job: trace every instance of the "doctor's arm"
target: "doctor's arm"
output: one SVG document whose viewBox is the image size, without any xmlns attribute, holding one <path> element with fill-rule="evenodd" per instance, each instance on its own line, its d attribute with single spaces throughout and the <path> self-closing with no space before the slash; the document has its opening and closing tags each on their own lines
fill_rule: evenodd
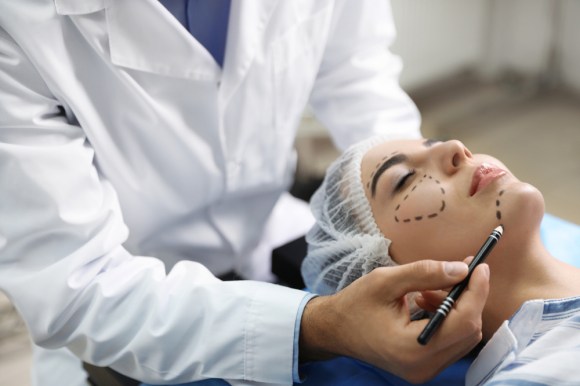
<svg viewBox="0 0 580 386">
<path fill-rule="evenodd" d="M 360 359 L 415 383 L 424 382 L 432 378 L 449 365 L 466 355 L 482 339 L 481 324 L 481 315 L 489 290 L 489 271 L 486 265 L 477 268 L 471 277 L 467 291 L 463 293 L 461 301 L 457 303 L 431 341 L 425 347 L 419 344 L 416 339 L 427 323 L 427 320 L 410 321 L 405 294 L 419 290 L 436 290 L 450 287 L 463 279 L 467 274 L 467 265 L 460 262 L 442 262 L 426 260 L 395 267 L 378 268 L 357 280 L 335 295 L 315 298 L 308 303 L 302 318 L 300 342 L 300 360 L 328 359 L 336 354 Z"/>
<path fill-rule="evenodd" d="M 292 384 L 292 359 L 296 312 L 306 293 L 270 284 L 253 282 L 220 282 L 198 263 L 180 262 L 168 273 L 159 259 L 131 254 L 123 245 L 128 235 L 116 193 L 112 185 L 97 167 L 97 157 L 85 132 L 74 118 L 65 113 L 65 96 L 56 97 L 50 83 L 51 77 L 39 70 L 7 32 L 0 27 L 0 289 L 7 294 L 25 320 L 34 343 L 46 348 L 67 347 L 86 362 L 110 367 L 133 378 L 152 383 L 183 383 L 205 378 L 220 378 L 279 384 Z M 77 87 L 74 74 L 70 74 L 70 87 Z"/>
<path fill-rule="evenodd" d="M 320 67 L 310 99 L 310 103 L 316 116 L 330 131 L 337 146 L 341 149 L 375 134 L 387 135 L 393 138 L 419 138 L 420 117 L 416 107 L 407 94 L 401 89 L 398 78 L 402 68 L 401 59 L 387 50 L 395 38 L 396 33 L 389 1 L 385 0 L 364 0 L 358 1 L 338 0 L 333 10 L 332 23 Z"/>
</svg>

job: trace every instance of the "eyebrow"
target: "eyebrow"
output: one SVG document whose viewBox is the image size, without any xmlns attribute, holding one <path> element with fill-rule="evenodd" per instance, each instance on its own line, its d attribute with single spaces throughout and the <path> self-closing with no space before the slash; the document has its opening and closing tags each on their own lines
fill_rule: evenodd
<svg viewBox="0 0 580 386">
<path fill-rule="evenodd" d="M 385 171 L 394 166 L 404 162 L 409 158 L 403 154 L 398 154 L 386 160 L 377 170 L 373 177 L 372 176 L 371 193 L 372 197 L 374 198 L 376 191 L 376 186 L 380 177 Z"/>
<path fill-rule="evenodd" d="M 403 154 L 398 154 L 388 159 L 378 168 L 376 172 L 372 178 L 371 189 L 371 196 L 374 198 L 376 191 L 376 187 L 378 183 L 379 178 L 385 171 L 394 166 L 404 162 L 409 158 Z M 441 142 L 440 140 L 436 139 L 427 139 L 421 144 L 425 147 L 431 147 L 433 144 Z"/>
<path fill-rule="evenodd" d="M 426 147 L 430 147 L 434 144 L 441 142 L 442 142 L 441 140 L 437 139 L 427 139 L 421 144 Z"/>
</svg>

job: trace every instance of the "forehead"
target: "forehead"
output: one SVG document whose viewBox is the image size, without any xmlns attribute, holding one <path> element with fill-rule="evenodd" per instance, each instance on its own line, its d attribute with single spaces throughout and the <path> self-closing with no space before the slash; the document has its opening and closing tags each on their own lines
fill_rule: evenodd
<svg viewBox="0 0 580 386">
<path fill-rule="evenodd" d="M 415 140 L 396 140 L 383 142 L 376 145 L 367 151 L 362 160 L 362 166 L 363 170 L 374 166 L 377 162 L 387 158 L 398 153 L 407 153 L 423 147 L 422 145 L 425 139 L 419 139 Z"/>
</svg>

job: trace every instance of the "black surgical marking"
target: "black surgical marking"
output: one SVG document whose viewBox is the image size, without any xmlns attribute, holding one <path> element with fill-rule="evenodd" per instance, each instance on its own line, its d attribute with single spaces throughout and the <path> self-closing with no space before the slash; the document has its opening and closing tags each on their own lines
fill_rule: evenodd
<svg viewBox="0 0 580 386">
<path fill-rule="evenodd" d="M 496 208 L 497 206 L 498 210 L 496 210 L 496 218 L 499 220 L 501 220 L 502 216 L 501 211 L 500 212 L 499 208 L 501 204 L 501 203 L 499 199 L 497 199 L 496 202 Z M 499 197 L 501 197 L 503 195 L 504 191 L 505 190 L 503 190 L 499 192 Z"/>
<path fill-rule="evenodd" d="M 371 176 L 372 180 L 371 191 L 372 197 L 374 197 L 376 192 L 376 186 L 381 175 L 392 166 L 403 163 L 407 160 L 407 156 L 403 154 L 398 154 L 390 158 L 383 163 L 377 165 L 378 168 L 375 174 Z"/>
<path fill-rule="evenodd" d="M 408 158 L 405 154 L 401 154 L 395 150 L 390 154 L 382 159 L 385 162 L 379 162 L 376 167 L 376 169 L 371 176 L 372 181 L 371 190 L 371 196 L 374 198 L 376 191 L 376 186 L 378 182 L 379 177 L 389 168 L 394 165 L 402 163 L 408 160 Z M 433 139 L 426 139 L 422 144 L 423 146 L 428 148 L 432 146 L 433 144 L 441 142 L 441 140 Z M 426 177 L 426 174 L 423 176 Z M 431 176 L 428 178 L 432 178 Z"/>
<path fill-rule="evenodd" d="M 416 221 L 420 221 L 424 218 L 428 218 L 431 219 L 437 217 L 438 213 L 434 212 L 426 216 L 422 215 L 416 216 L 413 218 Z M 411 192 L 404 197 L 402 201 L 406 201 L 409 197 L 412 192 L 415 191 L 418 186 L 423 182 L 422 178 L 411 190 Z M 439 208 L 439 213 L 444 211 L 446 204 L 445 200 L 442 200 L 440 210 Z M 424 174 L 423 177 L 424 178 L 428 177 L 433 180 L 438 184 L 441 183 L 437 179 L 433 179 L 433 177 L 426 174 Z M 412 221 L 411 217 L 403 220 L 404 223 L 408 223 Z M 443 187 L 440 187 L 441 194 L 444 196 L 446 192 Z M 396 206 L 395 211 L 398 211 L 401 207 L 401 202 Z M 397 215 L 395 215 L 394 218 L 396 222 L 400 222 L 400 221 Z"/>
</svg>

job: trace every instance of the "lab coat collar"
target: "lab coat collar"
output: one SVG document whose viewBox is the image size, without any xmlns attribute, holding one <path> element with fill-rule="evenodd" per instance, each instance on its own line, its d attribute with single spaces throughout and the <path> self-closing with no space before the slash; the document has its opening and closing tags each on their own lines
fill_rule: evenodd
<svg viewBox="0 0 580 386">
<path fill-rule="evenodd" d="M 113 64 L 128 68 L 162 75 L 199 80 L 218 81 L 221 74 L 221 69 L 207 50 L 196 40 L 189 33 L 158 0 L 55 0 L 56 9 L 58 13 L 68 15 L 79 15 L 105 9 L 111 59 Z"/>
<path fill-rule="evenodd" d="M 269 37 L 263 33 L 277 5 L 280 0 L 244 1 L 232 1 L 230 13 L 236 16 L 230 18 L 223 75 L 221 69 L 207 50 L 196 40 L 189 33 L 158 0 L 54 0 L 58 14 L 67 15 L 81 15 L 105 9 L 106 13 L 111 60 L 116 65 L 137 70 L 171 76 L 200 80 L 221 81 L 222 94 L 227 100 L 242 82 L 256 56 L 266 48 Z"/>
</svg>

